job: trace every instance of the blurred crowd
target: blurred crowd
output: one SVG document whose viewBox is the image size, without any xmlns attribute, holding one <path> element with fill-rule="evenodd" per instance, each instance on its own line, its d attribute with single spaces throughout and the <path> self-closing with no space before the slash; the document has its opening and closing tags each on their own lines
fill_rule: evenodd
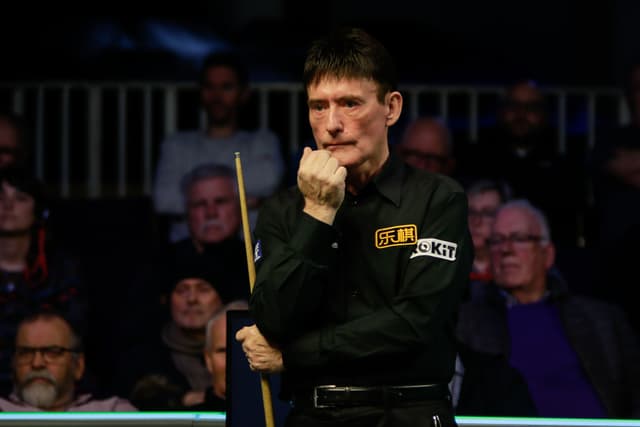
<svg viewBox="0 0 640 427">
<path fill-rule="evenodd" d="M 247 309 L 250 287 L 233 153 L 241 151 L 250 227 L 254 225 L 263 200 L 293 183 L 294 171 L 288 171 L 279 136 L 270 130 L 241 129 L 240 113 L 250 94 L 247 69 L 233 52 L 215 53 L 205 58 L 199 80 L 201 105 L 207 117 L 207 128 L 170 134 L 162 141 L 151 200 L 153 211 L 147 220 L 158 225 L 147 253 L 134 254 L 134 260 L 112 258 L 113 271 L 104 274 L 119 281 L 114 306 L 105 308 L 95 288 L 98 273 L 84 263 L 81 251 L 70 250 L 63 234 L 52 234 L 48 224 L 55 202 L 32 172 L 27 123 L 13 111 L 0 112 L 0 394 L 1 411 L 44 411 L 225 410 L 226 312 Z M 419 117 L 406 125 L 391 151 L 413 167 L 452 177 L 463 185 L 468 195 L 468 218 L 475 254 L 467 295 L 460 309 L 458 329 L 459 351 L 456 373 L 450 385 L 457 412 L 462 415 L 637 418 L 640 414 L 640 316 L 634 308 L 639 285 L 634 266 L 639 260 L 640 216 L 640 63 L 630 70 L 626 93 L 632 121 L 612 132 L 599 132 L 594 150 L 560 150 L 543 90 L 533 80 L 520 80 L 507 87 L 495 116 L 497 125 L 481 130 L 476 141 L 455 141 L 448 123 L 437 117 Z M 118 269 L 119 264 L 135 265 L 133 269 Z"/>
</svg>

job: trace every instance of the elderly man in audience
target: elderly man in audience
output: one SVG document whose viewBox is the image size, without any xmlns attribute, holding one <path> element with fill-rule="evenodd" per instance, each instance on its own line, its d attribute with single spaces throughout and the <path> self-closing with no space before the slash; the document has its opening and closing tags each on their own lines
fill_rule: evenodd
<svg viewBox="0 0 640 427">
<path fill-rule="evenodd" d="M 85 359 L 80 338 L 74 331 L 69 323 L 60 315 L 53 312 L 42 311 L 25 318 L 18 327 L 12 366 L 14 374 L 14 392 L 7 398 L 0 398 L 0 410 L 9 412 L 30 411 L 134 411 L 138 410 L 126 400 L 116 396 L 103 399 L 93 398 L 91 394 L 77 394 L 76 382 L 81 380 L 85 371 Z"/>
<path fill-rule="evenodd" d="M 527 384 L 539 416 L 594 418 L 604 417 L 625 418 L 640 416 L 640 348 L 621 310 L 604 302 L 568 293 L 566 284 L 550 270 L 554 263 L 555 249 L 544 214 L 525 200 L 515 200 L 503 204 L 498 210 L 489 240 L 494 281 L 482 299 L 469 301 L 461 307 L 458 331 L 460 340 L 474 350 L 505 355 L 509 361 L 523 376 Z"/>
</svg>

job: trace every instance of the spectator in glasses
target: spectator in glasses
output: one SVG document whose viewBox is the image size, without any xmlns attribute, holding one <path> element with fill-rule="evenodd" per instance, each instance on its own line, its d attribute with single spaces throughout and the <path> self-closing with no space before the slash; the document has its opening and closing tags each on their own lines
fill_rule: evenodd
<svg viewBox="0 0 640 427">
<path fill-rule="evenodd" d="M 128 401 L 115 396 L 105 399 L 95 399 L 91 394 L 77 394 L 76 383 L 81 380 L 85 371 L 85 358 L 80 337 L 74 332 L 70 324 L 58 314 L 44 311 L 26 317 L 18 326 L 12 365 L 14 373 L 14 392 L 7 398 L 0 398 L 0 410 L 12 412 L 33 411 L 99 411 L 103 412 L 116 411 L 137 411 Z"/>
<path fill-rule="evenodd" d="M 415 120 L 408 125 L 399 144 L 396 146 L 397 152 L 404 161 L 415 168 L 427 170 L 431 172 L 451 176 L 455 168 L 456 163 L 452 153 L 452 144 L 451 135 L 447 127 L 439 120 L 433 118 L 423 117 Z"/>
<path fill-rule="evenodd" d="M 487 284 L 491 282 L 493 276 L 491 272 L 489 247 L 488 242 L 496 212 L 500 205 L 510 198 L 511 190 L 508 184 L 496 181 L 482 179 L 474 182 L 467 188 L 469 228 L 474 246 L 474 260 L 472 270 L 470 274 L 470 298 L 475 298 L 483 293 Z"/>
<path fill-rule="evenodd" d="M 458 328 L 458 338 L 474 351 L 504 355 L 512 366 L 524 377 L 539 416 L 545 417 L 614 418 L 636 418 L 640 415 L 640 350 L 635 337 L 621 310 L 603 302 L 569 293 L 566 284 L 556 275 L 549 273 L 555 259 L 555 250 L 545 215 L 526 200 L 515 200 L 503 204 L 498 210 L 489 240 L 494 285 L 489 286 L 483 298 L 467 302 L 461 306 Z"/>
</svg>

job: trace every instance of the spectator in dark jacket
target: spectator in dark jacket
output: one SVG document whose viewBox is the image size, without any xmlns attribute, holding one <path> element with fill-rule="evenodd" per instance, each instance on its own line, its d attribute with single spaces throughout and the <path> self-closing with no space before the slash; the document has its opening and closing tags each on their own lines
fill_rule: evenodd
<svg viewBox="0 0 640 427">
<path fill-rule="evenodd" d="M 473 350 L 491 354 L 502 354 L 524 378 L 539 415 L 544 417 L 615 418 L 637 418 L 640 414 L 640 350 L 635 337 L 621 310 L 606 303 L 568 293 L 566 286 L 556 275 L 549 273 L 556 257 L 545 215 L 526 201 L 516 200 L 504 204 L 498 211 L 489 240 L 494 281 L 482 300 L 471 300 L 461 307 L 458 328 L 459 339 Z"/>
</svg>

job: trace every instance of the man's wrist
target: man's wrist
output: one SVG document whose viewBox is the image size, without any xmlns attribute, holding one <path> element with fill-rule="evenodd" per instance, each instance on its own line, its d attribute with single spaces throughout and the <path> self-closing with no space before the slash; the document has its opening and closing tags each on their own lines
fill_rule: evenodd
<svg viewBox="0 0 640 427">
<path fill-rule="evenodd" d="M 337 211 L 337 209 L 327 205 L 322 205 L 306 202 L 303 211 L 307 214 L 315 219 L 328 225 L 333 225 Z"/>
</svg>

